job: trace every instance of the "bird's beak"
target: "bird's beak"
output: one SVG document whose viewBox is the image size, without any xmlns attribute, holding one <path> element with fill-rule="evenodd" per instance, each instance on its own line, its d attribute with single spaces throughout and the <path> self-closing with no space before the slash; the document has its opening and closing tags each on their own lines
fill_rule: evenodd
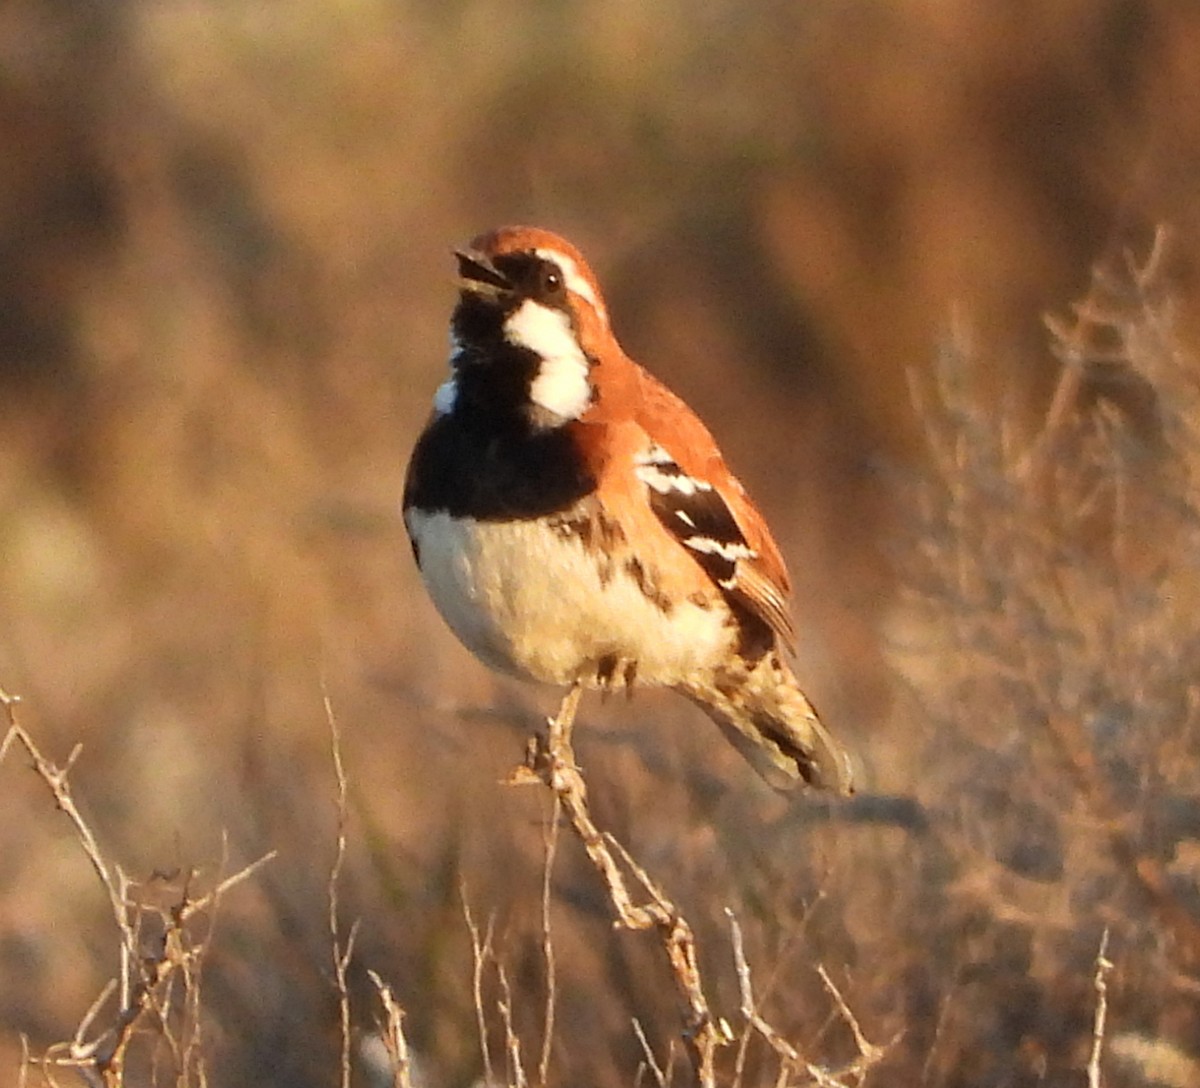
<svg viewBox="0 0 1200 1088">
<path fill-rule="evenodd" d="M 459 284 L 461 289 L 480 294 L 490 295 L 512 291 L 514 286 L 512 282 L 495 267 L 490 258 L 477 252 L 461 250 L 454 250 L 458 262 Z"/>
</svg>

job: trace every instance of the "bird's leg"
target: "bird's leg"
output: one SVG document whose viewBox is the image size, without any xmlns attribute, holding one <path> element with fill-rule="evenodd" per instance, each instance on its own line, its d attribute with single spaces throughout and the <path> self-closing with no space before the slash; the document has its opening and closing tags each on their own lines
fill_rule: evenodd
<svg viewBox="0 0 1200 1088">
<path fill-rule="evenodd" d="M 556 715 L 548 720 L 551 751 L 557 750 L 564 754 L 571 753 L 571 737 L 574 721 L 583 692 L 583 684 L 577 680 L 567 692 Z"/>
<path fill-rule="evenodd" d="M 582 682 L 576 681 L 567 692 L 556 715 L 547 719 L 547 733 L 537 732 L 530 736 L 527 743 L 525 761 L 506 779 L 510 785 L 541 781 L 557 790 L 561 784 L 556 785 L 556 773 L 560 779 L 564 770 L 579 776 L 571 739 L 573 724 L 584 689 Z"/>
<path fill-rule="evenodd" d="M 578 790 L 581 797 L 586 795 L 586 788 L 575 757 L 572 742 L 573 724 L 584 689 L 582 683 L 577 681 L 567 692 L 556 715 L 548 719 L 548 733 L 546 737 L 544 755 L 549 775 L 547 781 L 560 795 L 568 779 Z"/>
</svg>

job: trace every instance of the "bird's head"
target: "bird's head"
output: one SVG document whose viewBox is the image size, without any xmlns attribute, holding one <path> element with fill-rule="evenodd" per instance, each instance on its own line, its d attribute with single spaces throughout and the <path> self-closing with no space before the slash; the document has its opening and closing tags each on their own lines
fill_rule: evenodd
<svg viewBox="0 0 1200 1088">
<path fill-rule="evenodd" d="M 532 227 L 504 227 L 476 237 L 467 247 L 457 250 L 459 297 L 451 322 L 451 377 L 438 391 L 437 408 L 442 412 L 483 410 L 493 415 L 514 414 L 538 430 L 560 426 L 583 415 L 595 397 L 591 374 L 593 365 L 613 344 L 607 312 L 598 284 L 580 253 L 566 240 L 550 232 Z"/>
</svg>

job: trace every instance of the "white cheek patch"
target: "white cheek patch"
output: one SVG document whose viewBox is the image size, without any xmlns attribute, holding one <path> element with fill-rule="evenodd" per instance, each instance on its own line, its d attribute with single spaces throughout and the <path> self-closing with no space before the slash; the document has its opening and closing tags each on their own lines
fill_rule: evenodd
<svg viewBox="0 0 1200 1088">
<path fill-rule="evenodd" d="M 527 299 L 505 322 L 505 334 L 509 342 L 534 352 L 541 360 L 538 373 L 530 386 L 530 398 L 535 405 L 562 419 L 578 419 L 592 402 L 592 390 L 589 378 L 589 363 L 578 343 L 567 315 Z"/>
<path fill-rule="evenodd" d="M 603 319 L 607 320 L 606 309 L 589 281 L 580 271 L 576 262 L 568 256 L 551 248 L 539 248 L 534 251 L 537 256 L 558 266 L 562 273 L 567 288 L 588 301 Z"/>
</svg>

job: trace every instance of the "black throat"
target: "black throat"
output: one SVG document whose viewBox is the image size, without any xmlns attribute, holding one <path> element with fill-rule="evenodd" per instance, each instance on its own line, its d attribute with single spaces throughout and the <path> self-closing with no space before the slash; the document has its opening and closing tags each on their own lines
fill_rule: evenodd
<svg viewBox="0 0 1200 1088">
<path fill-rule="evenodd" d="M 535 351 L 510 343 L 504 335 L 504 323 L 515 306 L 464 292 L 454 312 L 451 326 L 455 347 L 452 363 L 456 386 L 454 414 L 474 427 L 521 430 L 527 418 L 531 387 L 539 372 L 541 360 Z"/>
<path fill-rule="evenodd" d="M 451 411 L 434 417 L 414 451 L 405 492 L 405 505 L 480 520 L 530 519 L 562 511 L 592 492 L 596 483 L 579 456 L 568 426 L 540 427 L 530 411 L 530 386 L 539 373 L 540 359 L 534 351 L 509 343 L 503 336 L 504 307 L 466 294 L 455 310 L 452 327 L 456 344 L 454 367 L 456 391 Z"/>
</svg>

